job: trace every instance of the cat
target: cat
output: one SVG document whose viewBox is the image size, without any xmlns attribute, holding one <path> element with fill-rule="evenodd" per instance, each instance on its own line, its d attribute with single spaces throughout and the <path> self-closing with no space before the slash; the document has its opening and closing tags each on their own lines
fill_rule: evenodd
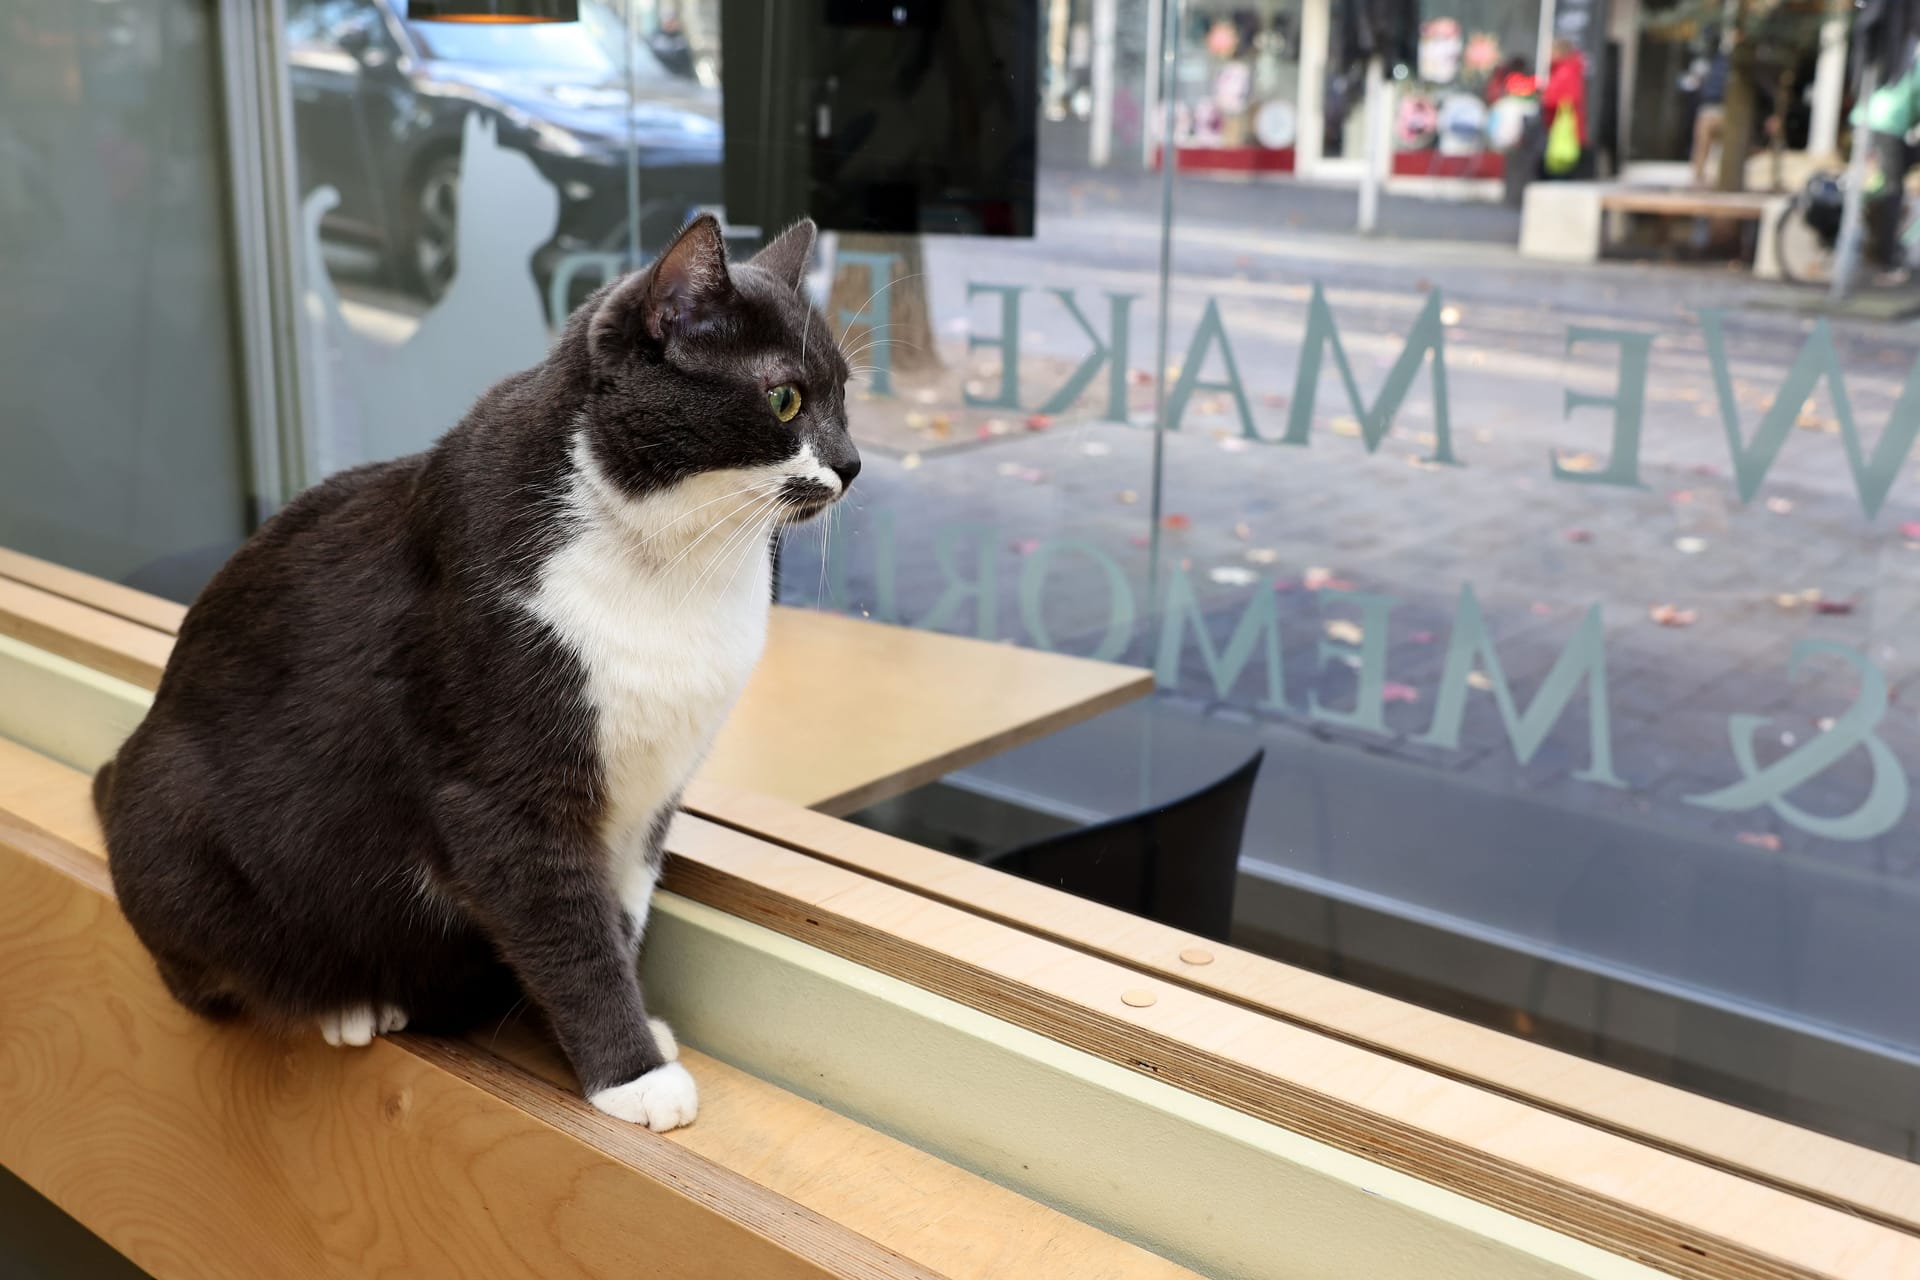
<svg viewBox="0 0 1920 1280">
<path fill-rule="evenodd" d="M 730 265 L 717 222 L 695 219 L 649 267 L 603 286 L 570 317 L 543 364 L 500 381 L 427 452 L 342 472 L 304 493 L 262 526 L 191 605 L 148 715 L 94 782 L 118 900 L 175 998 L 201 1015 L 319 1031 L 330 1043 L 360 1045 L 391 1030 L 466 1030 L 528 998 L 546 1017 L 594 1107 L 660 1131 L 693 1121 L 698 1094 L 667 1026 L 647 1017 L 634 965 L 676 800 L 759 658 L 769 620 L 772 531 L 819 515 L 844 495 L 861 466 L 846 425 L 847 362 L 802 286 L 815 229 L 803 220 L 743 264 Z"/>
</svg>

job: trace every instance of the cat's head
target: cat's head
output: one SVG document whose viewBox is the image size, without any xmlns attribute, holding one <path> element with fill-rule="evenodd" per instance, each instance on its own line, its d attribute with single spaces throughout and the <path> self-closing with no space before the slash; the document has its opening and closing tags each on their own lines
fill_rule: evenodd
<svg viewBox="0 0 1920 1280">
<path fill-rule="evenodd" d="M 745 263 L 729 264 L 719 224 L 707 215 L 690 223 L 651 265 L 606 287 L 583 305 L 584 322 L 569 326 L 571 339 L 585 344 L 591 387 L 584 410 L 584 440 L 597 470 L 627 498 L 656 505 L 713 501 L 701 525 L 733 512 L 741 518 L 794 522 L 818 514 L 844 495 L 861 465 L 847 428 L 845 388 L 849 370 L 830 328 L 811 303 L 803 284 L 816 233 L 810 220 L 795 224 Z"/>
</svg>

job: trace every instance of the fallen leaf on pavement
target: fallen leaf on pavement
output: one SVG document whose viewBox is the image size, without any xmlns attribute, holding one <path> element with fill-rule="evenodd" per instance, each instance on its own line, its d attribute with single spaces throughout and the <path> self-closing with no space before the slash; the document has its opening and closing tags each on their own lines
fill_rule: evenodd
<svg viewBox="0 0 1920 1280">
<path fill-rule="evenodd" d="M 1052 424 L 1052 419 L 1048 414 L 1036 413 L 1026 417 L 1025 426 L 1027 430 L 1037 432 L 1047 430 Z"/>
<path fill-rule="evenodd" d="M 1136 504 L 1139 500 L 1139 496 L 1138 492 L 1130 489 L 1126 489 L 1119 492 L 1116 496 L 1119 503 L 1126 505 Z"/>
<path fill-rule="evenodd" d="M 1385 683 L 1382 693 L 1384 703 L 1418 703 L 1420 695 L 1418 690 L 1412 686 L 1398 682 L 1389 681 Z"/>
<path fill-rule="evenodd" d="M 1578 452 L 1571 454 L 1559 454 L 1558 459 L 1561 470 L 1578 473 L 1592 472 L 1600 469 L 1601 463 L 1597 457 L 1589 453 Z"/>
<path fill-rule="evenodd" d="M 1181 513 L 1168 513 L 1162 517 L 1162 528 L 1173 531 L 1182 531 L 1190 528 L 1192 523 L 1190 517 Z"/>
<path fill-rule="evenodd" d="M 1028 555 L 1038 549 L 1041 544 L 1039 539 L 1029 538 L 1016 541 L 1012 544 L 1012 548 L 1017 554 Z"/>
<path fill-rule="evenodd" d="M 1791 513 L 1794 508 L 1793 500 L 1782 497 L 1773 497 L 1766 500 L 1765 504 L 1768 511 L 1777 515 L 1785 515 Z"/>
<path fill-rule="evenodd" d="M 1661 626 L 1678 628 L 1692 626 L 1697 620 L 1697 614 L 1695 610 L 1681 608 L 1672 604 L 1657 604 L 1649 610 L 1650 619 Z"/>
<path fill-rule="evenodd" d="M 1330 425 L 1332 431 L 1337 435 L 1345 437 L 1358 437 L 1362 435 L 1362 429 L 1360 423 L 1352 417 L 1335 417 Z"/>
<path fill-rule="evenodd" d="M 1565 531 L 1564 536 L 1567 541 L 1579 544 L 1592 543 L 1594 536 L 1591 531 L 1583 528 L 1572 528 Z"/>
<path fill-rule="evenodd" d="M 1467 683 L 1472 688 L 1483 691 L 1491 691 L 1493 687 L 1492 679 L 1479 669 L 1475 669 L 1467 675 Z"/>
<path fill-rule="evenodd" d="M 1815 602 L 1815 613 L 1823 615 L 1849 615 L 1854 612 L 1855 606 L 1853 600 L 1834 600 L 1822 599 Z"/>
<path fill-rule="evenodd" d="M 1769 832 L 1749 832 L 1739 832 L 1736 837 L 1741 843 L 1771 851 L 1779 851 L 1783 846 L 1779 835 Z"/>
<path fill-rule="evenodd" d="M 1235 537 L 1243 541 L 1250 540 L 1253 532 L 1250 524 L 1243 521 L 1235 524 L 1232 531 Z"/>
<path fill-rule="evenodd" d="M 1245 558 L 1251 563 L 1265 565 L 1277 562 L 1279 555 L 1278 551 L 1272 548 L 1250 548 L 1245 553 Z"/>
<path fill-rule="evenodd" d="M 1364 641 L 1364 631 L 1360 625 L 1350 620 L 1342 619 L 1334 619 L 1326 622 L 1323 629 L 1329 638 L 1339 643 L 1356 646 Z"/>
</svg>

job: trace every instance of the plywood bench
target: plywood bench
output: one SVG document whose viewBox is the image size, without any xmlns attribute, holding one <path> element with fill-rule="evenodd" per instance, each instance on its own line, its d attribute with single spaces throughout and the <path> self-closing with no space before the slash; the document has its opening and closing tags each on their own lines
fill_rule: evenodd
<svg viewBox="0 0 1920 1280">
<path fill-rule="evenodd" d="M 1760 241 L 1756 254 L 1756 275 L 1772 276 L 1771 230 L 1790 197 L 1764 193 L 1743 193 L 1667 188 L 1646 188 L 1587 182 L 1535 182 L 1524 193 L 1520 245 L 1521 256 L 1565 262 L 1597 262 L 1607 241 L 1618 239 L 1626 217 L 1639 216 L 1759 223 Z"/>
</svg>

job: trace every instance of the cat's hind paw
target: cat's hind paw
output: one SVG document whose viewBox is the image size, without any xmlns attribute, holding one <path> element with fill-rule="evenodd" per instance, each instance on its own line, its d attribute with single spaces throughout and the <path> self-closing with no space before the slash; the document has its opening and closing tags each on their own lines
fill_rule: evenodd
<svg viewBox="0 0 1920 1280">
<path fill-rule="evenodd" d="M 336 1011 L 322 1016 L 319 1020 L 320 1031 L 327 1044 L 338 1047 L 343 1046 L 363 1047 L 370 1044 L 375 1035 L 396 1032 L 404 1029 L 408 1021 L 406 1012 L 392 1005 L 362 1005 Z"/>
<path fill-rule="evenodd" d="M 619 1119 L 644 1125 L 655 1132 L 664 1132 L 693 1122 L 698 1111 L 697 1089 L 690 1073 L 679 1062 L 669 1062 L 626 1083 L 595 1092 L 587 1099 L 593 1106 Z"/>
</svg>

